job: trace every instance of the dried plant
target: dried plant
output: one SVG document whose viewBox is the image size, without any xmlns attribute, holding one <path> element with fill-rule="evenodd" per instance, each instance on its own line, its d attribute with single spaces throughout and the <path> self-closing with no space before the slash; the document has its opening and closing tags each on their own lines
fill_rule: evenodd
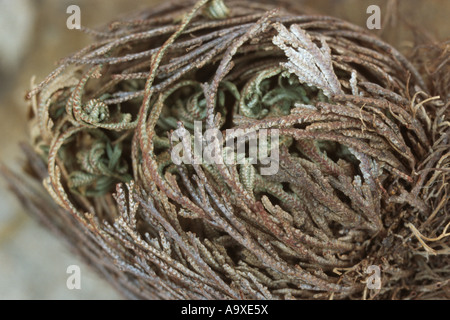
<svg viewBox="0 0 450 320">
<path fill-rule="evenodd" d="M 25 206 L 127 297 L 158 299 L 236 299 L 449 298 L 449 186 L 447 177 L 450 170 L 448 87 L 439 86 L 439 96 L 426 84 L 417 70 L 394 48 L 356 26 L 332 17 L 305 15 L 289 2 L 277 7 L 270 1 L 201 0 L 170 3 L 115 23 L 101 31 L 84 30 L 94 35 L 98 41 L 61 61 L 60 66 L 28 94 L 32 104 L 31 147 L 23 146 L 28 159 L 27 179 L 2 168 L 5 175 Z M 279 172 L 274 175 L 259 175 L 260 164 L 175 164 L 171 158 L 171 134 L 178 128 L 192 133 L 194 121 L 202 121 L 204 128 L 242 129 L 229 139 L 254 131 L 279 129 L 280 137 Z M 367 290 L 368 265 L 381 267 L 381 290 Z M 43 181 L 46 192 L 36 182 Z"/>
</svg>

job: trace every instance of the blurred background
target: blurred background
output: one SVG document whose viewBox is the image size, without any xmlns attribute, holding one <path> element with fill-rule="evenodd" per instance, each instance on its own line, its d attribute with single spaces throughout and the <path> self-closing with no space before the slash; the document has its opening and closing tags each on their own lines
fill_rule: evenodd
<svg viewBox="0 0 450 320">
<path fill-rule="evenodd" d="M 26 92 L 30 87 L 30 79 L 35 75 L 37 84 L 54 69 L 58 60 L 89 44 L 90 37 L 76 30 L 67 30 L 66 21 L 69 16 L 66 12 L 68 5 L 78 5 L 81 10 L 81 24 L 92 29 L 108 23 L 125 14 L 162 2 L 162 0 L 0 0 L 0 162 L 17 171 L 23 162 L 18 142 L 27 140 L 26 114 L 28 105 L 24 98 Z M 25 213 L 0 176 L 0 299 L 122 299 L 108 283 L 104 282 L 77 258 L 71 255 L 58 239 L 38 225 L 33 219 Z M 407 24 L 413 24 L 421 30 L 421 36 L 436 41 L 450 40 L 450 1 L 446 0 L 292 0 L 298 2 L 298 6 L 305 6 L 310 13 L 321 13 L 338 17 L 364 27 L 369 16 L 366 12 L 368 5 L 378 5 L 381 9 L 382 29 L 372 31 L 407 55 L 411 51 L 418 36 Z M 69 290 L 66 286 L 67 275 L 66 270 L 69 265 L 79 265 L 81 269 L 81 290 Z"/>
</svg>

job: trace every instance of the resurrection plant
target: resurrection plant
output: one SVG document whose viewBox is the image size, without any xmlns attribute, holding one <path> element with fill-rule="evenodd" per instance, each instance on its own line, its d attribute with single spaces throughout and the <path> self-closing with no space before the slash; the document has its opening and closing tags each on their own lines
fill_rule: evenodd
<svg viewBox="0 0 450 320">
<path fill-rule="evenodd" d="M 28 159 L 25 176 L 2 170 L 24 205 L 127 297 L 145 299 L 370 299 L 449 298 L 450 250 L 449 188 L 450 160 L 449 135 L 450 131 L 448 50 L 435 54 L 436 62 L 425 75 L 395 49 L 363 29 L 333 17 L 305 15 L 291 2 L 202 0 L 172 2 L 111 24 L 102 31 L 83 30 L 95 36 L 96 42 L 60 62 L 59 67 L 27 94 L 30 101 L 31 146 L 23 147 Z M 278 172 L 262 176 L 263 163 L 174 163 L 171 151 L 180 143 L 188 150 L 194 140 L 173 141 L 174 131 L 194 133 L 194 122 L 201 121 L 203 129 L 220 129 L 225 140 L 211 142 L 219 151 L 226 141 L 262 131 L 279 133 L 279 143 L 269 143 L 271 152 L 279 152 Z M 373 286 L 369 265 L 380 269 L 381 286 L 373 290 Z M 182 154 L 186 159 L 194 159 L 193 151 Z"/>
</svg>

